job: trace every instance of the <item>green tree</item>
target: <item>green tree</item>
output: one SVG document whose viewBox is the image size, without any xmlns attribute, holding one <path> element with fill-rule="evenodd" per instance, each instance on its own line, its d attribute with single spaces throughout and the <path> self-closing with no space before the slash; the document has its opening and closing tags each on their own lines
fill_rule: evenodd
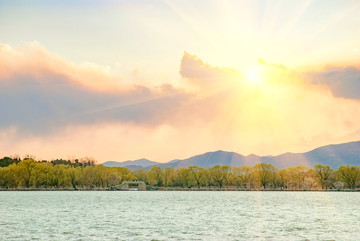
<svg viewBox="0 0 360 241">
<path fill-rule="evenodd" d="M 181 168 L 179 171 L 179 173 L 180 181 L 183 187 L 190 187 L 190 179 L 191 181 L 190 170 L 187 168 Z"/>
<path fill-rule="evenodd" d="M 141 181 L 145 181 L 143 182 L 148 183 L 147 177 L 146 170 L 142 169 L 137 169 L 139 170 L 136 170 L 132 172 L 136 179 L 136 180 Z"/>
<path fill-rule="evenodd" d="M 163 172 L 163 185 L 166 187 L 171 183 L 172 177 L 174 174 L 174 168 L 172 167 L 165 167 L 164 171 Z"/>
<path fill-rule="evenodd" d="M 25 159 L 18 164 L 20 177 L 22 178 L 24 184 L 26 188 L 30 187 L 30 181 L 32 177 L 35 167 L 35 160 L 31 159 Z"/>
<path fill-rule="evenodd" d="M 323 190 L 329 186 L 330 182 L 330 178 L 333 173 L 333 169 L 330 168 L 330 166 L 324 166 L 320 164 L 318 164 L 314 166 L 314 170 L 316 175 L 317 176 Z"/>
<path fill-rule="evenodd" d="M 211 168 L 206 168 L 208 169 L 203 169 L 201 170 L 203 179 L 207 187 L 210 188 L 213 181 L 213 178 L 211 172 Z"/>
<path fill-rule="evenodd" d="M 189 171 L 191 175 L 191 176 L 194 180 L 198 188 L 200 188 L 200 186 L 202 179 L 203 175 L 204 171 L 203 173 L 204 168 L 196 166 L 189 166 Z"/>
<path fill-rule="evenodd" d="M 14 163 L 18 163 L 22 160 L 18 157 L 2 157 L 4 158 L 0 159 L 0 167 L 6 167 Z"/>
<path fill-rule="evenodd" d="M 286 169 L 281 169 L 278 173 L 279 186 L 283 189 L 287 189 L 289 184 L 288 185 L 289 181 L 289 171 Z"/>
<path fill-rule="evenodd" d="M 309 172 L 311 172 L 311 168 L 307 166 L 303 165 L 299 165 L 295 167 L 290 167 L 286 169 L 287 171 L 287 180 L 288 188 L 299 190 L 303 190 L 308 189 L 307 185 L 307 179 L 309 175 Z"/>
<path fill-rule="evenodd" d="M 5 168 L 4 178 L 5 178 L 6 187 L 14 188 L 19 186 L 22 182 L 22 178 L 20 174 L 22 168 L 17 165 L 19 164 L 11 164 L 11 165 Z"/>
<path fill-rule="evenodd" d="M 151 182 L 151 184 L 158 186 L 162 186 L 163 180 L 163 172 L 161 168 L 162 167 L 154 166 L 148 172 L 148 174 L 147 174 L 149 182 Z"/>
<path fill-rule="evenodd" d="M 221 188 L 223 186 L 226 181 L 227 175 L 230 169 L 230 167 L 228 166 L 224 166 L 216 165 L 210 169 L 210 173 L 213 179 L 218 185 Z"/>
<path fill-rule="evenodd" d="M 114 167 L 115 171 L 116 169 L 116 174 L 117 174 L 119 178 L 120 184 L 124 181 L 131 181 L 136 180 L 136 178 L 133 174 L 128 168 L 122 167 Z"/>
<path fill-rule="evenodd" d="M 61 165 L 57 165 L 53 166 L 51 175 L 52 177 L 52 186 L 54 186 L 57 188 L 63 187 L 67 187 L 70 183 L 69 184 L 69 179 L 67 175 L 67 170 L 69 167 L 70 166 L 63 164 L 59 164 Z"/>
<path fill-rule="evenodd" d="M 74 167 L 69 167 L 71 168 L 67 168 L 66 171 L 68 177 L 71 184 L 74 189 L 74 190 L 78 190 L 78 186 L 80 183 L 82 172 L 81 174 L 81 170 L 78 166 L 78 168 Z"/>
<path fill-rule="evenodd" d="M 252 174 L 251 176 L 252 170 L 251 166 L 247 165 L 243 165 L 245 166 L 236 167 L 232 167 L 232 171 L 235 181 L 236 185 L 245 189 L 251 189 L 251 180 Z"/>
<path fill-rule="evenodd" d="M 360 169 L 359 167 L 346 165 L 347 166 L 342 166 L 336 171 L 336 175 L 338 178 L 340 180 L 344 182 L 346 187 L 350 189 L 355 189 L 357 185 L 360 180 Z"/>
<path fill-rule="evenodd" d="M 255 176 L 258 183 L 261 188 L 266 189 L 266 186 L 274 180 L 272 179 L 276 177 L 275 176 L 276 169 L 273 165 L 265 163 L 259 163 L 254 166 L 254 168 Z"/>
<path fill-rule="evenodd" d="M 38 162 L 36 162 L 35 165 L 32 177 L 31 184 L 37 188 L 38 188 L 43 185 L 44 179 L 44 172 L 43 167 L 44 163 Z"/>
</svg>

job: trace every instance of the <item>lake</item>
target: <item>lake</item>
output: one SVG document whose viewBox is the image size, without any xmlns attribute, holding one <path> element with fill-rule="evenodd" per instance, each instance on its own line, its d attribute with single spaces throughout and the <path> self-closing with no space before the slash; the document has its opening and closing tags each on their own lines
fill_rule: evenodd
<svg viewBox="0 0 360 241">
<path fill-rule="evenodd" d="M 97 191 L 15 191 L 13 192 L 0 192 L 0 240 L 183 240 L 326 240 L 360 240 L 360 193 L 356 192 L 246 192 L 168 191 L 125 191 L 121 192 Z"/>
</svg>

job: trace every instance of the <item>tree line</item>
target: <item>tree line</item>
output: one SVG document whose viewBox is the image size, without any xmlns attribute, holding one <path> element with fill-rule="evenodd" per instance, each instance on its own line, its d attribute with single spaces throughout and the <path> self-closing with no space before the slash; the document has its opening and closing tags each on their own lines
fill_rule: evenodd
<svg viewBox="0 0 360 241">
<path fill-rule="evenodd" d="M 59 159 L 51 161 L 37 161 L 30 157 L 24 159 L 5 157 L 0 160 L 0 189 L 33 189 L 69 189 L 78 190 L 105 189 L 119 185 L 124 181 L 143 181 L 148 185 L 156 188 L 165 189 L 177 188 L 206 189 L 264 190 L 321 190 L 332 189 L 339 190 L 360 188 L 360 166 L 341 166 L 338 170 L 334 170 L 328 166 L 316 165 L 312 168 L 302 165 L 277 170 L 273 165 L 265 163 L 259 163 L 252 166 L 236 166 L 218 165 L 208 168 L 204 168 L 197 166 L 191 166 L 184 168 L 162 167 L 154 166 L 149 170 L 142 169 L 133 171 L 123 167 L 106 167 L 102 165 L 96 165 L 94 160 L 87 158 L 80 160 L 65 160 Z"/>
</svg>

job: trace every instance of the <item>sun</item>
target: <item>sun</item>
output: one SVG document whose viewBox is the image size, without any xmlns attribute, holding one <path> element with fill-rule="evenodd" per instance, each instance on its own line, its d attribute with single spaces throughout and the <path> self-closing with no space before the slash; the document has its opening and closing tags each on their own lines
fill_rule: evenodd
<svg viewBox="0 0 360 241">
<path fill-rule="evenodd" d="M 261 77 L 259 73 L 255 71 L 250 71 L 245 74 L 245 75 L 248 81 L 254 84 L 260 84 L 262 81 Z"/>
</svg>

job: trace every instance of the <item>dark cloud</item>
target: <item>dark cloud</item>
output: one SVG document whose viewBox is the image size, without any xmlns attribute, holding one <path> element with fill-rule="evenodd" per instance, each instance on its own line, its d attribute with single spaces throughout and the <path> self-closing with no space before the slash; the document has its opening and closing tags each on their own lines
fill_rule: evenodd
<svg viewBox="0 0 360 241">
<path fill-rule="evenodd" d="M 329 68 L 324 71 L 308 72 L 303 74 L 304 79 L 312 84 L 328 86 L 332 92 L 335 97 L 338 97 L 352 99 L 360 99 L 360 69 L 353 67 L 347 67 L 345 68 Z"/>
</svg>

